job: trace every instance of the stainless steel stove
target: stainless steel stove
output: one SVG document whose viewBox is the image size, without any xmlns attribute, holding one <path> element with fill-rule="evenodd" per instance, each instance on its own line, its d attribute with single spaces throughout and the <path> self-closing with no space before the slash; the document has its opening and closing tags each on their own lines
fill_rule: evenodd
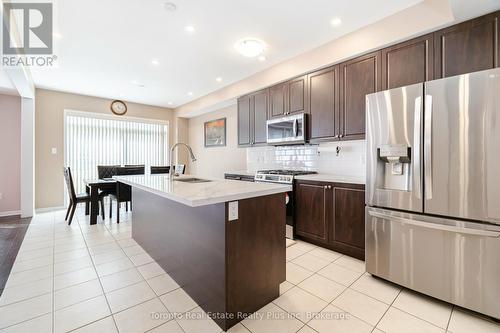
<svg viewBox="0 0 500 333">
<path fill-rule="evenodd" d="M 287 170 L 281 169 L 283 170 L 265 170 L 257 171 L 255 175 L 255 181 L 260 182 L 268 182 L 289 184 L 293 184 L 295 176 L 313 174 L 317 173 L 314 171 L 290 170 Z"/>
<path fill-rule="evenodd" d="M 301 175 L 315 174 L 316 172 L 312 171 L 292 170 L 262 170 L 256 172 L 255 177 L 255 182 L 262 182 L 277 183 L 288 184 L 292 185 L 292 190 L 294 183 L 295 177 Z M 295 224 L 294 215 L 294 199 L 295 201 L 293 190 L 289 192 L 286 192 L 285 196 L 286 208 L 286 237 L 290 239 L 294 239 L 294 228 Z"/>
</svg>

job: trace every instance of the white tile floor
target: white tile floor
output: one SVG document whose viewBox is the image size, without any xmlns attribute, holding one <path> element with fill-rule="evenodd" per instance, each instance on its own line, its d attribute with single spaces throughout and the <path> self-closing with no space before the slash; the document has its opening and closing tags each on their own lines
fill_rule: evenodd
<svg viewBox="0 0 500 333">
<path fill-rule="evenodd" d="M 80 209 L 70 227 L 64 221 L 64 212 L 45 213 L 35 217 L 28 230 L 0 301 L 0 332 L 180 332 L 191 333 L 220 332 L 219 327 L 198 306 L 131 237 L 131 213 L 124 213 L 119 225 L 108 220 L 89 227 L 88 220 Z M 500 325 L 451 305 L 429 298 L 375 278 L 365 272 L 364 262 L 299 241 L 287 249 L 287 281 L 281 285 L 281 296 L 230 330 L 231 333 L 354 332 L 500 332 Z"/>
</svg>

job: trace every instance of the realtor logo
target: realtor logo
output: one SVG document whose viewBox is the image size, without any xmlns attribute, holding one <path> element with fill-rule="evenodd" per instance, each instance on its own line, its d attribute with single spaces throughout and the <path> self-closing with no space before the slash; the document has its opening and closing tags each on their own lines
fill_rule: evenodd
<svg viewBox="0 0 500 333">
<path fill-rule="evenodd" d="M 19 3 L 3 2 L 4 15 L 3 34 L 3 55 L 51 55 L 53 51 L 53 3 Z"/>
</svg>

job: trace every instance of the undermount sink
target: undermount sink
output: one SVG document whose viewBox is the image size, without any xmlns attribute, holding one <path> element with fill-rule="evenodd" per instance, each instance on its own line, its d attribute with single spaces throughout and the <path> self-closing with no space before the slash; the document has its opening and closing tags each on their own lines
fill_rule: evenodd
<svg viewBox="0 0 500 333">
<path fill-rule="evenodd" d="M 189 183 L 198 183 L 211 182 L 211 180 L 202 179 L 198 178 L 182 178 L 178 179 L 174 179 L 174 181 L 184 182 Z"/>
</svg>

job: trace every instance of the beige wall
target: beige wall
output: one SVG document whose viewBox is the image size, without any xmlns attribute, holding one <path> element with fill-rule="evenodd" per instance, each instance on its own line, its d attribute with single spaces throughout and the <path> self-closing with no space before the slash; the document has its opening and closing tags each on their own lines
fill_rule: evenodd
<svg viewBox="0 0 500 333">
<path fill-rule="evenodd" d="M 35 110 L 35 208 L 59 207 L 63 205 L 64 197 L 64 189 L 62 171 L 64 164 L 64 110 L 68 109 L 113 115 L 109 109 L 111 100 L 100 98 L 40 89 L 36 89 Z M 132 103 L 127 103 L 128 109 L 127 116 L 162 120 L 167 120 L 172 125 L 174 112 L 170 109 Z M 173 128 L 169 128 L 170 143 L 174 142 Z M 57 154 L 53 155 L 51 151 L 52 147 L 57 149 Z"/>
<path fill-rule="evenodd" d="M 4 95 L 0 95 L 0 192 L 2 197 L 0 200 L 0 215 L 11 214 L 19 214 L 20 206 L 20 192 L 21 144 L 21 100 L 19 96 Z"/>
<path fill-rule="evenodd" d="M 237 105 L 233 105 L 198 117 L 189 118 L 188 134 L 189 132 L 189 143 L 192 147 L 198 161 L 189 164 L 189 173 L 207 177 L 223 178 L 225 171 L 237 171 L 246 169 L 246 149 L 237 147 Z M 226 117 L 226 125 L 227 131 L 226 136 L 226 147 L 220 147 L 204 148 L 204 122 Z"/>
</svg>

